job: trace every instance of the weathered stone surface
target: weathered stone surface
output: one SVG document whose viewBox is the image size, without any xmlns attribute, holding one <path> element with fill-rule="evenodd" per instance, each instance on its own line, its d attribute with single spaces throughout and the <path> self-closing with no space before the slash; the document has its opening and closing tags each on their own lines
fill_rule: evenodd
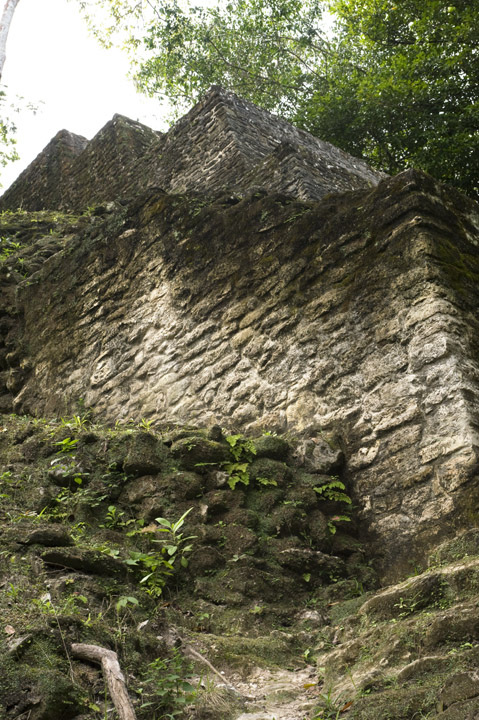
<svg viewBox="0 0 479 720">
<path fill-rule="evenodd" d="M 479 675 L 475 672 L 461 672 L 450 676 L 447 681 L 441 692 L 440 701 L 445 709 L 457 702 L 467 700 L 473 697 L 479 696 Z"/>
<path fill-rule="evenodd" d="M 18 412 L 62 415 L 72 411 L 79 397 L 101 417 L 215 424 L 233 429 L 299 431 L 306 437 L 301 451 L 306 471 L 331 474 L 345 461 L 364 536 L 382 557 L 383 574 L 389 578 L 411 570 L 410 562 L 423 561 L 429 546 L 467 526 L 478 513 L 477 462 L 479 411 L 478 387 L 479 213 L 477 204 L 411 170 L 377 184 L 379 176 L 351 158 L 219 89 L 213 89 L 197 107 L 162 138 L 119 117 L 76 158 L 66 176 L 71 208 L 121 192 L 130 197 L 148 185 L 154 185 L 132 200 L 119 202 L 72 233 L 63 249 L 45 258 L 33 274 L 24 279 L 13 266 L 2 278 L 6 322 L 0 340 L 6 350 L 0 375 L 0 401 Z M 276 184 L 291 171 L 270 175 L 271 167 L 290 167 L 299 150 L 308 172 L 307 183 Z M 188 454 L 188 437 L 176 440 L 171 451 L 183 460 Z M 118 184 L 102 182 L 113 173 Z M 321 439 L 335 436 L 333 448 Z M 197 470 L 193 452 L 188 469 Z M 136 472 L 154 473 L 150 465 Z M 228 192 L 205 195 L 229 186 Z M 214 453 L 209 462 L 223 462 Z M 91 186 L 83 178 L 91 172 Z"/>
<path fill-rule="evenodd" d="M 440 646 L 454 641 L 467 642 L 475 641 L 479 640 L 479 610 L 475 607 L 466 604 L 462 606 L 457 606 L 452 610 L 446 611 L 436 616 L 427 631 L 424 640 L 424 644 L 426 648 L 431 648 Z"/>
<path fill-rule="evenodd" d="M 84 137 L 73 134 L 66 130 L 62 130 L 54 137 L 46 147 L 18 178 L 0 199 L 0 210 L 21 208 L 33 211 L 48 208 L 58 209 L 64 202 L 66 189 L 68 184 L 67 178 L 73 162 L 87 146 L 88 140 Z"/>
<path fill-rule="evenodd" d="M 461 701 L 456 703 L 443 712 L 438 713 L 435 717 L 439 720 L 477 720 L 479 713 L 479 699 Z"/>
<path fill-rule="evenodd" d="M 28 545 L 36 544 L 44 546 L 55 547 L 69 546 L 73 544 L 73 540 L 69 532 L 64 527 L 58 526 L 48 526 L 37 528 L 28 531 L 22 540 L 20 541 Z"/>
<path fill-rule="evenodd" d="M 18 412 L 66 414 L 74 398 L 82 397 L 101 415 L 181 421 L 207 420 L 223 425 L 302 429 L 312 425 L 338 433 L 365 526 L 378 538 L 381 549 L 392 551 L 384 560 L 385 573 L 394 569 L 402 556 L 406 564 L 446 530 L 447 517 L 459 528 L 477 505 L 474 481 L 477 441 L 474 418 L 478 414 L 475 315 L 479 258 L 474 242 L 476 206 L 418 173 L 408 172 L 369 191 L 333 197 L 311 207 L 272 197 L 246 199 L 233 205 L 222 199 L 199 205 L 196 197 L 175 197 L 153 192 L 131 206 L 121 222 L 101 219 L 70 241 L 69 254 L 58 254 L 46 260 L 35 284 L 24 283 L 17 300 L 23 338 L 28 338 L 28 372 L 14 403 Z M 272 221 L 275 229 L 262 232 Z"/>
<path fill-rule="evenodd" d="M 297 448 L 297 455 L 301 463 L 307 471 L 312 473 L 331 474 L 337 473 L 342 467 L 344 463 L 344 453 L 338 445 L 320 436 L 318 437 L 305 439 Z"/>
<path fill-rule="evenodd" d="M 62 131 L 0 199 L 0 210 L 21 207 L 30 210 L 60 207 L 83 210 L 89 205 L 135 194 L 151 186 L 157 186 L 169 191 L 234 189 L 238 194 L 265 188 L 289 194 L 302 199 L 317 199 L 332 191 L 346 191 L 377 184 L 383 174 L 374 171 L 364 162 L 262 110 L 219 87 L 213 87 L 198 104 L 164 136 L 139 123 L 117 114 L 90 142 Z M 31 195 L 33 184 L 38 189 Z"/>
<path fill-rule="evenodd" d="M 168 450 L 160 440 L 154 436 L 146 432 L 133 434 L 128 440 L 127 447 L 127 453 L 123 462 L 123 471 L 130 477 L 139 477 L 142 475 L 149 475 L 157 473 L 167 465 Z"/>
<path fill-rule="evenodd" d="M 424 674 L 443 670 L 447 670 L 451 663 L 450 658 L 438 655 L 433 655 L 431 656 L 425 656 L 417 659 L 402 668 L 396 677 L 398 682 L 405 682 L 412 679 L 418 679 Z"/>
<path fill-rule="evenodd" d="M 120 561 L 103 553 L 76 547 L 70 550 L 64 549 L 52 549 L 47 551 L 41 555 L 41 559 L 48 565 L 57 566 L 80 571 L 89 574 L 114 577 L 119 576 L 124 576 L 126 573 L 126 566 Z"/>
</svg>

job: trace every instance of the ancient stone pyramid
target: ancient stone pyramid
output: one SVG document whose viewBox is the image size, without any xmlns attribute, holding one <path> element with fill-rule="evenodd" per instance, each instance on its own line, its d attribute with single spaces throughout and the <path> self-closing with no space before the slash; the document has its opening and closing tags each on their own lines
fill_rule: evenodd
<svg viewBox="0 0 479 720">
<path fill-rule="evenodd" d="M 22 174 L 0 200 L 0 209 L 21 207 L 26 210 L 57 209 L 81 210 L 89 205 L 108 201 L 123 196 L 128 197 L 151 186 L 157 186 L 171 192 L 182 192 L 186 190 L 215 191 L 227 188 L 240 194 L 262 189 L 277 191 L 305 200 L 317 200 L 332 191 L 345 191 L 376 185 L 382 175 L 374 171 L 365 163 L 244 100 L 218 87 L 213 87 L 194 108 L 163 135 L 118 114 L 89 142 L 84 138 L 62 130 Z"/>
<path fill-rule="evenodd" d="M 414 169 L 384 179 L 360 161 L 216 87 L 164 136 L 118 115 L 90 142 L 62 131 L 0 199 L 0 209 L 62 209 L 59 213 L 4 213 L 2 235 L 21 246 L 0 268 L 0 410 L 43 417 L 73 414 L 78 397 L 102 419 L 144 418 L 167 423 L 215 423 L 246 431 L 304 432 L 317 440 L 328 432 L 344 451 L 350 483 L 365 529 L 384 556 L 384 572 L 403 570 L 441 536 L 479 517 L 478 471 L 479 445 L 479 211 L 478 204 Z M 92 204 L 96 212 L 82 212 Z"/>
</svg>

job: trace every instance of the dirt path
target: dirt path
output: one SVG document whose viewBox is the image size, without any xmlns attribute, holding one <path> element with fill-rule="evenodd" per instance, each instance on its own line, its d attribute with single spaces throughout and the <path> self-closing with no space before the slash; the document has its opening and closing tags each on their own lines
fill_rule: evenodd
<svg viewBox="0 0 479 720">
<path fill-rule="evenodd" d="M 236 681 L 235 686 L 247 699 L 245 711 L 235 720 L 308 720 L 312 717 L 315 704 L 315 689 L 306 687 L 317 680 L 317 669 L 309 665 L 304 669 L 296 671 L 281 670 L 273 671 L 258 668 L 250 677 L 248 682 Z"/>
</svg>

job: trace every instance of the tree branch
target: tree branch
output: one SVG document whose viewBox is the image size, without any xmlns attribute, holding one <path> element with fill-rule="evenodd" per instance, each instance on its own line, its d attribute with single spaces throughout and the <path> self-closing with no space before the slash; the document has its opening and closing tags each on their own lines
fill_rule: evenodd
<svg viewBox="0 0 479 720">
<path fill-rule="evenodd" d="M 74 657 L 94 663 L 100 664 L 113 702 L 120 720 L 136 720 L 136 715 L 127 691 L 124 677 L 121 671 L 116 652 L 96 645 L 80 644 L 75 644 L 72 644 L 72 653 Z"/>
<path fill-rule="evenodd" d="M 298 91 L 301 86 L 299 85 L 289 85 L 276 80 L 264 77 L 258 73 L 253 73 L 245 68 L 228 60 L 213 41 L 207 36 L 204 41 L 210 43 L 222 61 L 226 66 L 238 71 L 245 76 L 247 76 L 253 80 L 259 80 L 264 83 L 275 85 L 292 90 Z"/>
</svg>

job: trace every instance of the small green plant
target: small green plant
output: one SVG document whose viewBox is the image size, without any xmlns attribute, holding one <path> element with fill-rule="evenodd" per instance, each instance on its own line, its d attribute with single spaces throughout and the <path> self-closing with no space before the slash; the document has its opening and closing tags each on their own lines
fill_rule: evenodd
<svg viewBox="0 0 479 720">
<path fill-rule="evenodd" d="M 179 650 L 174 649 L 172 657 L 164 659 L 158 658 L 148 665 L 148 671 L 141 687 L 142 702 L 141 709 L 148 708 L 152 717 L 156 717 L 155 713 L 161 713 L 158 717 L 162 720 L 170 720 L 183 715 L 185 707 L 192 703 L 196 695 L 196 688 L 189 681 L 192 676 L 192 666 L 186 662 Z"/>
<path fill-rule="evenodd" d="M 393 606 L 397 608 L 402 611 L 399 614 L 399 618 L 403 618 L 407 617 L 412 614 L 417 610 L 419 605 L 421 601 L 421 593 L 419 592 L 410 598 L 406 598 L 400 597 L 399 602 Z"/>
<path fill-rule="evenodd" d="M 237 462 L 241 459 L 247 459 L 251 462 L 252 456 L 256 454 L 256 448 L 253 442 L 249 439 L 240 434 L 228 435 L 225 438 L 230 447 L 230 450 L 234 458 Z"/>
<path fill-rule="evenodd" d="M 18 251 L 21 247 L 21 243 L 14 241 L 8 237 L 0 237 L 0 260 L 4 261 L 10 256 Z"/>
<path fill-rule="evenodd" d="M 55 498 L 53 507 L 45 506 L 37 517 L 37 521 L 41 517 L 47 520 L 60 521 L 65 519 L 74 514 L 79 507 L 83 505 L 87 505 L 91 508 L 97 507 L 106 499 L 107 495 L 101 495 L 97 492 L 88 488 L 79 488 L 74 492 L 68 488 L 62 488 Z"/>
<path fill-rule="evenodd" d="M 193 540 L 195 536 L 184 537 L 180 531 L 184 524 L 186 518 L 193 508 L 189 508 L 178 520 L 173 522 L 161 517 L 155 519 L 157 526 L 147 529 L 153 533 L 163 533 L 163 537 L 153 539 L 152 542 L 160 545 L 160 549 L 147 552 L 131 551 L 129 559 L 125 562 L 129 565 L 139 567 L 147 572 L 140 581 L 146 588 L 149 594 L 155 596 L 161 595 L 169 577 L 173 575 L 177 569 L 178 563 L 182 567 L 187 567 L 188 563 L 186 555 L 191 552 L 193 545 L 188 541 Z"/>
<path fill-rule="evenodd" d="M 161 552 L 151 552 L 130 551 L 129 557 L 126 561 L 127 565 L 139 567 L 143 571 L 147 571 L 140 581 L 144 586 L 149 595 L 157 597 L 161 595 L 169 577 L 173 575 L 174 568 L 172 564 L 165 558 Z"/>
<path fill-rule="evenodd" d="M 341 502 L 351 506 L 353 500 L 345 493 L 346 487 L 337 477 L 332 477 L 329 482 L 319 486 L 316 486 L 312 489 L 321 497 L 326 500 L 337 502 Z"/>
<path fill-rule="evenodd" d="M 127 607 L 129 604 L 134 605 L 138 605 L 138 599 L 133 596 L 120 596 L 118 600 L 115 605 L 115 606 L 117 613 L 122 609 Z"/>
<path fill-rule="evenodd" d="M 84 429 L 89 423 L 89 419 L 88 415 L 81 416 L 79 415 L 73 415 L 72 419 L 66 419 L 62 417 L 60 421 L 62 426 L 70 428 L 74 428 L 78 430 Z"/>
<path fill-rule="evenodd" d="M 142 417 L 137 426 L 139 429 L 147 432 L 151 432 L 150 431 L 153 424 L 153 420 L 147 420 L 146 418 Z"/>
<path fill-rule="evenodd" d="M 333 502 L 343 503 L 348 506 L 348 511 L 352 504 L 352 500 L 346 492 L 345 484 L 340 481 L 338 477 L 335 476 L 330 478 L 329 482 L 313 487 L 314 491 L 319 495 L 321 499 Z M 328 519 L 327 527 L 330 534 L 332 535 L 336 534 L 337 529 L 336 524 L 342 522 L 350 522 L 351 518 L 347 515 L 343 514 L 338 514 Z"/>
<path fill-rule="evenodd" d="M 256 448 L 253 442 L 249 439 L 240 434 L 234 435 L 227 435 L 225 439 L 230 447 L 230 451 L 233 457 L 234 462 L 226 462 L 221 465 L 229 476 L 227 483 L 233 491 L 238 483 L 248 486 L 250 481 L 249 470 L 249 465 L 256 453 Z"/>
<path fill-rule="evenodd" d="M 105 516 L 105 522 L 99 526 L 104 527 L 112 529 L 123 527 L 127 524 L 124 519 L 126 513 L 118 510 L 115 505 L 110 505 Z"/>
<path fill-rule="evenodd" d="M 0 474 L 0 487 L 5 487 L 10 489 L 13 483 L 13 477 L 11 471 L 5 471 Z M 0 493 L 0 498 L 10 498 L 10 493 Z"/>
<path fill-rule="evenodd" d="M 20 588 L 19 588 L 15 586 L 10 582 L 8 584 L 8 588 L 6 592 L 6 595 L 13 600 L 16 601 L 21 592 Z"/>
<path fill-rule="evenodd" d="M 59 448 L 58 453 L 62 454 L 66 453 L 70 454 L 74 450 L 77 443 L 78 443 L 78 439 L 70 438 L 72 437 L 68 437 L 60 441 L 53 443 Z"/>
<path fill-rule="evenodd" d="M 249 610 L 250 614 L 257 615 L 261 615 L 264 611 L 264 606 L 259 605 L 255 605 L 254 607 Z"/>
<path fill-rule="evenodd" d="M 330 518 L 329 517 L 327 524 L 328 530 L 331 535 L 335 535 L 337 531 L 336 523 L 343 522 L 351 522 L 351 517 L 344 515 L 336 515 Z"/>
<path fill-rule="evenodd" d="M 330 688 L 325 692 L 319 694 L 319 706 L 311 720 L 337 720 L 348 710 L 352 703 L 350 702 L 345 702 L 341 695 L 341 694 L 335 696 L 332 688 Z"/>
<path fill-rule="evenodd" d="M 256 477 L 256 482 L 264 486 L 277 486 L 277 481 L 273 479 L 271 479 L 264 477 Z"/>
<path fill-rule="evenodd" d="M 249 464 L 248 462 L 242 463 L 236 462 L 234 463 L 225 463 L 223 466 L 229 476 L 227 482 L 230 487 L 233 491 L 239 482 L 248 487 L 250 479 L 248 470 Z"/>
</svg>

